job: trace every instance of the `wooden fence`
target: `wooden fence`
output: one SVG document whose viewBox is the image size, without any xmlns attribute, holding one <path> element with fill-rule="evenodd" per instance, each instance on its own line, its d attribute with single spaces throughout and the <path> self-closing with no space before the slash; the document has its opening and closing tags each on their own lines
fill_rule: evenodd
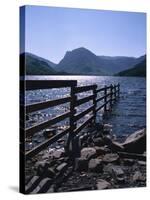
<svg viewBox="0 0 150 200">
<path fill-rule="evenodd" d="M 99 111 L 103 109 L 105 112 L 112 109 L 114 102 L 119 98 L 120 86 L 119 84 L 115 85 L 106 86 L 102 88 L 97 89 L 97 85 L 77 86 L 77 81 L 51 80 L 29 80 L 25 82 L 25 89 L 28 90 L 48 89 L 57 88 L 70 88 L 70 96 L 54 100 L 50 100 L 42 102 L 30 104 L 31 105 L 25 105 L 25 113 L 23 114 L 28 114 L 34 112 L 56 106 L 66 103 L 70 103 L 70 107 L 69 111 L 68 111 L 63 114 L 30 127 L 26 129 L 24 125 L 20 128 L 24 131 L 25 138 L 32 137 L 36 133 L 49 127 L 65 119 L 69 118 L 69 127 L 65 130 L 46 140 L 31 150 L 25 152 L 25 158 L 28 159 L 39 153 L 41 151 L 67 134 L 68 134 L 68 146 L 72 142 L 74 137 L 90 123 L 95 123 L 96 119 L 96 116 Z M 76 112 L 77 107 L 85 103 L 90 102 L 88 101 L 92 101 L 92 105 L 79 113 Z M 79 126 L 77 128 L 77 121 L 82 119 L 86 115 L 90 113 L 92 113 L 90 117 L 86 120 Z M 85 92 L 83 93 L 91 91 L 90 95 L 84 97 L 80 99 L 77 98 L 77 94 Z"/>
</svg>

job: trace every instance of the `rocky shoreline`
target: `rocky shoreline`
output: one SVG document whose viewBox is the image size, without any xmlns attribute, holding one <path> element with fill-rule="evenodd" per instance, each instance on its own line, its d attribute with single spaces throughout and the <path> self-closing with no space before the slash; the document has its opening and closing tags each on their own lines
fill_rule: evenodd
<svg viewBox="0 0 150 200">
<path fill-rule="evenodd" d="M 71 157 L 70 158 L 63 147 L 54 151 L 50 151 L 46 150 L 40 153 L 35 157 L 30 160 L 26 161 L 26 183 L 25 181 L 26 189 L 26 193 L 62 192 L 76 191 L 89 190 L 94 190 L 122 188 L 137 187 L 142 187 L 146 186 L 146 130 L 144 129 L 138 131 L 132 134 L 126 138 L 124 142 L 120 143 L 111 135 L 111 126 L 108 124 L 95 124 L 94 129 L 88 126 L 88 135 L 86 131 L 78 136 L 76 139 L 76 153 Z M 72 158 L 75 154 L 75 159 Z"/>
</svg>

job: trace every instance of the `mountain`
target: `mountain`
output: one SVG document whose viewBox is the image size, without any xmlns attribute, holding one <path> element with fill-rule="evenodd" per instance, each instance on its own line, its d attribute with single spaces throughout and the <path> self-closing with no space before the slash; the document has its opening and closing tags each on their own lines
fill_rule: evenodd
<svg viewBox="0 0 150 200">
<path fill-rule="evenodd" d="M 75 49 L 71 51 L 67 51 L 64 57 L 59 63 L 60 64 L 56 65 L 55 70 L 60 71 L 65 71 L 71 74 L 75 74 L 92 75 L 106 75 L 106 74 L 105 70 L 102 69 L 100 64 L 99 59 L 96 55 L 87 49 L 83 47 L 80 48 L 76 49 Z"/>
<path fill-rule="evenodd" d="M 93 53 L 87 49 L 83 47 L 79 48 L 78 48 L 71 51 L 67 51 L 64 57 L 54 69 L 58 71 L 63 71 L 67 72 L 71 74 L 75 74 L 92 75 L 113 75 L 124 70 L 131 68 L 136 64 L 137 64 L 144 59 L 144 56 L 142 56 L 137 58 L 133 57 L 117 56 L 113 57 L 109 56 L 98 56 Z"/>
<path fill-rule="evenodd" d="M 133 68 L 126 70 L 123 71 L 115 75 L 120 76 L 133 76 L 146 77 L 146 58 L 145 56 L 144 60 L 143 60 L 139 63 L 134 66 Z"/>
<path fill-rule="evenodd" d="M 45 59 L 30 53 L 22 53 L 20 56 L 20 62 L 21 74 L 23 75 L 22 69 L 21 66 L 24 66 L 24 62 L 25 64 L 26 75 L 59 75 L 60 73 L 63 74 L 67 74 L 63 72 L 55 72 L 57 71 L 52 68 L 57 64 L 55 64 Z"/>
<path fill-rule="evenodd" d="M 141 61 L 143 58 L 143 56 L 142 56 L 138 58 L 133 57 L 117 56 L 113 57 L 109 56 L 98 56 L 100 60 L 101 61 L 99 61 L 103 69 L 105 69 L 105 71 L 108 71 L 110 75 L 112 75 L 119 72 L 130 68 Z"/>
<path fill-rule="evenodd" d="M 39 60 L 39 61 L 43 61 L 49 65 L 49 66 L 54 67 L 56 66 L 56 64 L 44 58 L 31 53 L 27 53 L 26 51 L 26 55 L 33 56 L 31 57 Z"/>
</svg>

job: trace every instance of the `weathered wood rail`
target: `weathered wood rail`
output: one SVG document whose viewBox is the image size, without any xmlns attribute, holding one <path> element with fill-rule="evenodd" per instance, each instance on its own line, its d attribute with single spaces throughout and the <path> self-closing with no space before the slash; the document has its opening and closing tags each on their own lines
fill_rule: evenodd
<svg viewBox="0 0 150 200">
<path fill-rule="evenodd" d="M 99 111 L 103 109 L 104 112 L 111 110 L 114 103 L 119 98 L 120 88 L 120 84 L 107 86 L 97 89 L 97 85 L 77 86 L 77 81 L 69 81 L 59 80 L 61 81 L 53 80 L 28 80 L 24 82 L 26 91 L 32 90 L 60 88 L 70 88 L 70 96 L 54 100 L 50 100 L 42 102 L 34 103 L 29 105 L 25 105 L 24 109 L 24 113 L 27 114 L 52 107 L 60 105 L 66 103 L 70 103 L 70 110 L 63 114 L 35 125 L 25 129 L 25 123 L 21 128 L 24 132 L 26 138 L 31 137 L 36 133 L 49 127 L 69 117 L 69 127 L 65 130 L 46 140 L 31 150 L 25 152 L 25 158 L 28 159 L 34 156 L 44 149 L 64 136 L 68 133 L 68 140 L 67 144 L 68 146 L 73 142 L 73 138 L 90 123 L 96 123 L 96 116 Z M 76 112 L 77 107 L 85 103 L 90 102 L 88 101 L 92 101 L 92 105 L 79 113 Z M 77 126 L 77 121 L 81 119 L 90 112 L 92 115 L 79 126 Z M 88 96 L 78 99 L 77 95 L 84 92 L 88 92 L 92 92 Z"/>
</svg>

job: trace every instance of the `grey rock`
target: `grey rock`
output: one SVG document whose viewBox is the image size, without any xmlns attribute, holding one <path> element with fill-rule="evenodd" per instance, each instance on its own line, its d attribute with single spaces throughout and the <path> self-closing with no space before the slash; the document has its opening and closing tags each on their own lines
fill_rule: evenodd
<svg viewBox="0 0 150 200">
<path fill-rule="evenodd" d="M 119 159 L 119 155 L 114 153 L 111 153 L 104 155 L 103 160 L 102 158 L 103 162 L 108 163 L 117 162 Z"/>
<path fill-rule="evenodd" d="M 107 189 L 111 188 L 111 184 L 108 182 L 102 179 L 100 179 L 98 180 L 96 185 L 98 190 Z"/>
<path fill-rule="evenodd" d="M 146 162 L 144 161 L 138 161 L 138 164 L 141 166 L 146 166 Z"/>
<path fill-rule="evenodd" d="M 137 131 L 129 136 L 122 145 L 123 145 L 126 152 L 135 153 L 143 153 L 146 149 L 146 130 L 144 129 Z"/>
<path fill-rule="evenodd" d="M 25 191 L 27 192 L 31 190 L 30 189 L 33 185 L 34 184 L 39 180 L 39 176 L 35 176 L 31 178 L 31 179 L 25 187 Z"/>
<path fill-rule="evenodd" d="M 34 194 L 42 192 L 46 192 L 47 190 L 47 183 L 48 185 L 51 179 L 47 178 L 44 178 L 44 179 L 40 181 L 40 182 L 35 189 L 31 192 L 30 193 L 30 194 Z"/>
<path fill-rule="evenodd" d="M 91 159 L 88 164 L 88 167 L 89 171 L 98 173 L 103 171 L 103 167 L 102 160 L 100 159 Z"/>
<path fill-rule="evenodd" d="M 136 171 L 133 176 L 133 182 L 144 181 L 145 181 L 145 178 L 140 171 Z"/>
<path fill-rule="evenodd" d="M 86 147 L 82 149 L 81 152 L 81 158 L 84 158 L 89 160 L 90 159 L 96 157 L 96 152 L 95 148 L 91 147 Z"/>
<path fill-rule="evenodd" d="M 59 172 L 61 172 L 66 169 L 67 165 L 67 163 L 63 162 L 65 163 L 62 163 L 55 169 Z"/>
<path fill-rule="evenodd" d="M 125 181 L 125 174 L 123 170 L 120 166 L 111 164 L 108 164 L 108 165 L 104 167 L 104 171 L 110 173 L 114 179 L 118 182 L 120 182 L 120 183 Z"/>
<path fill-rule="evenodd" d="M 57 159 L 58 159 L 64 156 L 65 152 L 63 149 L 59 149 L 55 151 L 51 154 L 52 158 Z"/>
</svg>

